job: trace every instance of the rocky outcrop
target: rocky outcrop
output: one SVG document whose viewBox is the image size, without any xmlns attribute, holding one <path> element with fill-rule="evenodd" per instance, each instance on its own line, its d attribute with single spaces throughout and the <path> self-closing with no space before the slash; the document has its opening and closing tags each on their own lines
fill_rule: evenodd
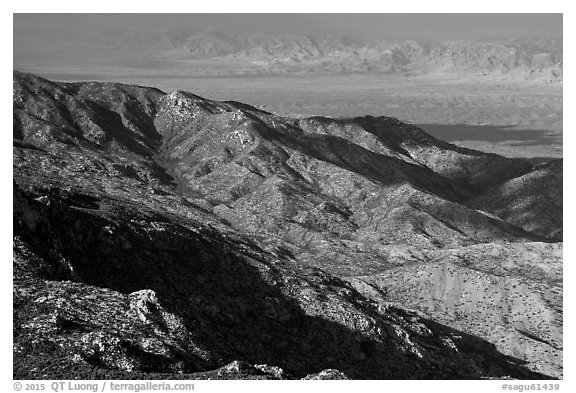
<svg viewBox="0 0 576 393">
<path fill-rule="evenodd" d="M 305 380 L 347 380 L 348 378 L 342 373 L 337 370 L 331 369 L 327 369 L 315 374 L 310 374 L 303 378 Z"/>
<path fill-rule="evenodd" d="M 418 310 L 405 310 L 375 282 L 367 294 L 350 277 L 380 276 L 400 265 L 431 262 L 450 250 L 489 242 L 519 246 L 542 237 L 460 204 L 479 190 L 489 190 L 489 184 L 459 168 L 455 178 L 428 162 L 431 158 L 413 146 L 457 152 L 458 161 L 446 152 L 446 166 L 454 166 L 465 156 L 479 172 L 493 170 L 505 181 L 507 171 L 496 169 L 510 164 L 510 177 L 523 170 L 524 162 L 458 149 L 413 130 L 367 132 L 362 144 L 342 130 L 351 125 L 349 121 L 337 122 L 317 133 L 297 120 L 279 117 L 238 103 L 220 103 L 182 92 L 170 94 L 125 85 L 92 83 L 56 84 L 31 75 L 15 73 L 14 182 L 14 377 L 21 379 L 165 378 L 332 379 L 474 378 L 493 377 L 542 378 L 554 374 L 524 367 L 526 360 L 502 354 L 491 342 L 433 320 Z M 395 122 L 382 117 L 373 124 Z"/>
</svg>

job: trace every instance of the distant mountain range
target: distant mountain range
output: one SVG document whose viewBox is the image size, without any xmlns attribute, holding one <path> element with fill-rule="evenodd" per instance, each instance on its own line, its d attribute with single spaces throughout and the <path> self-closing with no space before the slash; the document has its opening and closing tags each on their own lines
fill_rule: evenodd
<svg viewBox="0 0 576 393">
<path fill-rule="evenodd" d="M 174 378 L 320 379 L 325 378 L 389 379 L 436 378 L 557 378 L 562 376 L 562 160 L 556 160 L 534 166 L 530 162 L 458 147 L 432 137 L 419 128 L 388 117 L 362 117 L 347 119 L 282 117 L 239 102 L 210 100 L 182 90 L 168 93 L 152 88 L 104 82 L 53 82 L 34 75 L 13 72 L 14 374 L 15 379 Z"/>
<path fill-rule="evenodd" d="M 373 73 L 416 75 L 455 73 L 503 77 L 524 80 L 563 81 L 563 60 L 562 39 L 548 38 L 518 38 L 478 41 L 461 41 L 439 42 L 393 39 L 352 39 L 331 35 L 318 36 L 261 34 L 235 35 L 207 29 L 194 29 L 171 31 L 133 30 L 116 29 L 78 35 L 29 29 L 14 29 L 14 58 L 16 67 L 95 66 L 133 68 L 141 72 L 159 70 L 192 76 L 328 74 Z"/>
</svg>

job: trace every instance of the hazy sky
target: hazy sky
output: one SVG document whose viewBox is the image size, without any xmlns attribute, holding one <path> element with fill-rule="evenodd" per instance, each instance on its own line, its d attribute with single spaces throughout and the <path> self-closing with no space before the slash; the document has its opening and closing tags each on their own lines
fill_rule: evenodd
<svg viewBox="0 0 576 393">
<path fill-rule="evenodd" d="M 357 37 L 376 36 L 423 38 L 434 40 L 470 39 L 489 37 L 531 36 L 562 37 L 562 14 L 14 14 L 14 28 L 29 27 L 74 31 L 121 27 L 138 28 L 161 28 L 210 27 L 230 33 L 300 33 L 305 34 L 328 33 Z"/>
</svg>

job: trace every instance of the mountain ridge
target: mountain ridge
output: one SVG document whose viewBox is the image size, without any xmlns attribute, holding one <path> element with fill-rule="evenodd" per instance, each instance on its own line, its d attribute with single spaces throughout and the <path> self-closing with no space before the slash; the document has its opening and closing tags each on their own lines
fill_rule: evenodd
<svg viewBox="0 0 576 393">
<path fill-rule="evenodd" d="M 282 369 L 298 379 L 325 369 L 338 369 L 351 378 L 402 378 L 559 377 L 562 363 L 545 355 L 546 345 L 535 355 L 499 346 L 469 323 L 466 333 L 391 304 L 404 293 L 391 288 L 389 296 L 366 294 L 352 285 L 355 277 L 373 277 L 375 288 L 390 281 L 381 277 L 418 265 L 430 270 L 438 258 L 456 258 L 477 247 L 497 245 L 506 251 L 504 261 L 524 252 L 525 247 L 546 266 L 550 247 L 561 247 L 547 229 L 523 228 L 466 203 L 474 197 L 534 171 L 530 162 L 459 148 L 428 136 L 417 128 L 383 116 L 348 120 L 284 118 L 240 103 L 212 101 L 187 92 L 166 93 L 144 87 L 95 82 L 54 83 L 27 73 L 14 72 L 14 227 L 16 375 L 39 378 L 33 364 L 42 364 L 53 377 L 55 370 L 43 354 L 56 354 L 55 358 L 82 371 L 154 373 L 231 373 L 221 368 L 235 360 L 247 361 L 246 372 L 267 377 L 251 365 L 265 364 Z M 543 337 L 541 328 L 528 318 L 522 324 L 522 340 Z M 552 335 L 557 335 L 561 310 L 550 307 Z M 91 304 L 94 298 L 107 305 L 90 315 L 79 311 Z M 72 358 L 53 348 L 58 341 L 76 355 Z M 535 300 L 546 295 L 530 287 Z M 124 323 L 131 327 L 126 333 L 116 327 Z M 539 276 L 526 276 L 537 287 Z M 505 321 L 494 319 L 496 325 L 509 328 Z M 545 340 L 557 344 L 557 336 Z M 476 254 L 466 257 L 474 264 Z"/>
<path fill-rule="evenodd" d="M 155 69 L 196 76 L 255 75 L 284 75 L 365 73 L 411 75 L 422 75 L 452 72 L 483 76 L 506 77 L 522 80 L 563 81 L 562 38 L 513 38 L 478 41 L 449 41 L 441 42 L 394 39 L 354 39 L 333 35 L 317 35 L 231 34 L 211 29 L 191 29 L 150 31 L 145 29 L 136 30 L 114 29 L 71 37 L 65 33 L 38 34 L 25 29 L 15 31 L 15 64 L 37 55 L 45 59 L 44 64 L 57 63 L 59 57 L 68 58 L 73 64 L 87 59 L 103 65 L 154 70 Z"/>
</svg>

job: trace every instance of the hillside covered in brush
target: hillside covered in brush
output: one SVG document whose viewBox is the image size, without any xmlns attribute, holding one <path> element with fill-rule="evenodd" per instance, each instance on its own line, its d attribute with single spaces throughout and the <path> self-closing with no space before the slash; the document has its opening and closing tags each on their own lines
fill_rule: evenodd
<svg viewBox="0 0 576 393">
<path fill-rule="evenodd" d="M 336 119 L 317 117 L 299 119 L 278 116 L 235 101 L 212 101 L 182 90 L 170 93 L 147 87 L 95 82 L 60 83 L 14 71 L 13 94 L 14 187 L 14 377 L 19 379 L 94 378 L 245 378 L 268 379 L 321 378 L 392 379 L 424 378 L 561 377 L 562 369 L 561 235 L 562 231 L 561 172 L 524 161 L 458 147 L 432 137 L 419 128 L 385 116 Z M 513 311 L 520 300 L 528 312 L 519 315 L 499 314 L 490 319 L 491 326 L 510 332 L 505 343 L 498 342 L 491 329 L 480 328 L 488 304 L 478 298 L 498 292 Z M 546 201 L 555 209 L 541 209 L 539 203 L 517 205 L 522 196 Z M 543 185 L 561 190 L 543 196 L 536 193 Z M 499 250 L 494 259 L 485 260 L 486 249 Z M 450 309 L 438 299 L 460 305 Z M 465 295 L 473 302 L 460 306 Z"/>
</svg>

